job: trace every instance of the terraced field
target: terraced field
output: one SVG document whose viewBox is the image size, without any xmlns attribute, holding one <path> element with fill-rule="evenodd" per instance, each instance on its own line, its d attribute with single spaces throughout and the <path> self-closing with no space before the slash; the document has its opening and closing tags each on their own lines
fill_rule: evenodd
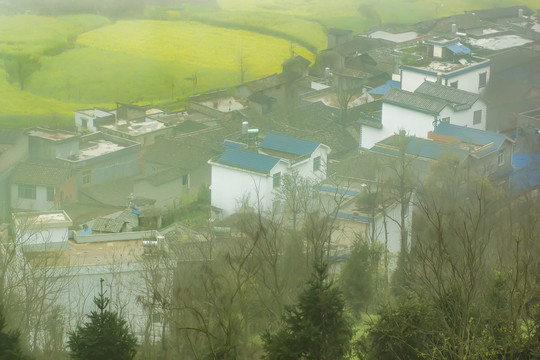
<svg viewBox="0 0 540 360">
<path fill-rule="evenodd" d="M 246 70 L 245 80 L 254 79 L 280 71 L 280 64 L 294 52 L 313 61 L 316 52 L 326 46 L 325 29 L 329 27 L 349 28 L 358 33 L 380 23 L 406 24 L 474 9 L 522 4 L 537 8 L 536 0 L 455 0 L 446 4 L 432 0 L 257 0 L 218 0 L 218 6 L 190 6 L 168 9 L 147 9 L 146 19 L 115 21 L 96 15 L 76 15 L 53 18 L 27 15 L 7 17 L 0 15 L 0 126 L 25 126 L 44 123 L 55 126 L 69 124 L 74 109 L 97 106 L 112 106 L 116 101 L 125 102 L 153 103 L 174 102 L 181 104 L 189 95 L 239 84 L 241 64 Z M 16 76 L 20 71 L 25 76 L 23 85 Z"/>
</svg>

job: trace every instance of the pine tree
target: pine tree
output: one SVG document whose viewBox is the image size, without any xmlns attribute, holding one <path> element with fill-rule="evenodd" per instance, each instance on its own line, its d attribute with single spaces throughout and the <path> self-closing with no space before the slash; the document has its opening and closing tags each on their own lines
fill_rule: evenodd
<svg viewBox="0 0 540 360">
<path fill-rule="evenodd" d="M 30 360 L 31 358 L 24 354 L 20 342 L 20 335 L 18 331 L 6 331 L 6 320 L 1 307 L 0 310 L 0 360 Z"/>
<path fill-rule="evenodd" d="M 275 334 L 265 333 L 262 337 L 266 354 L 265 358 L 271 360 L 292 360 L 301 359 L 324 360 L 341 360 L 348 353 L 353 332 L 348 317 L 344 311 L 344 301 L 341 291 L 335 286 L 333 282 L 328 280 L 327 265 L 316 266 L 312 279 L 308 281 L 308 286 L 300 295 L 297 304 L 287 308 L 283 317 L 283 325 Z"/>
<path fill-rule="evenodd" d="M 68 343 L 71 350 L 71 358 L 81 360 L 126 360 L 133 359 L 136 353 L 137 340 L 130 330 L 125 319 L 121 318 L 117 313 L 107 310 L 110 300 L 103 292 L 103 279 L 101 279 L 101 290 L 98 297 L 94 297 L 94 302 L 100 311 L 93 311 L 88 315 L 89 321 L 77 327 L 76 331 L 70 333 Z"/>
</svg>

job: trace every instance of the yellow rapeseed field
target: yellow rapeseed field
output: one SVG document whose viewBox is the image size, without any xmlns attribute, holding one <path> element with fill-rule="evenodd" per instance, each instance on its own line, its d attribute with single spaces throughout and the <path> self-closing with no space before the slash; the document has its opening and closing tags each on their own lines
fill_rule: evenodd
<svg viewBox="0 0 540 360">
<path fill-rule="evenodd" d="M 199 68 L 213 68 L 234 71 L 239 71 L 240 61 L 242 55 L 251 77 L 263 75 L 279 71 L 281 62 L 290 56 L 290 43 L 285 40 L 246 31 L 228 29 L 205 25 L 197 22 L 189 21 L 168 21 L 134 20 L 132 21 L 121 21 L 84 34 L 79 37 L 78 43 L 85 46 L 110 51 L 115 51 L 141 58 L 180 63 L 195 70 Z M 294 49 L 313 61 L 314 55 L 302 49 Z"/>
</svg>

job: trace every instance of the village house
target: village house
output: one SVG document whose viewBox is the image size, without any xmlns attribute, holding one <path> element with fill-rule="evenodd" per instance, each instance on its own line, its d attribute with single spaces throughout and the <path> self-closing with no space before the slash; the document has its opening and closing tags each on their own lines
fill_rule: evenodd
<svg viewBox="0 0 540 360">
<path fill-rule="evenodd" d="M 15 230 L 16 241 L 21 250 L 26 252 L 52 250 L 60 250 L 67 249 L 68 245 L 68 228 L 73 225 L 70 217 L 62 210 L 54 211 L 13 213 L 13 223 Z"/>
<path fill-rule="evenodd" d="M 141 145 L 130 140 L 119 138 L 99 132 L 83 136 L 59 130 L 37 129 L 29 130 L 28 136 L 29 160 L 18 165 L 11 178 L 11 206 L 17 209 L 36 210 L 44 210 L 60 208 L 64 202 L 73 202 L 79 200 L 80 192 L 90 187 L 119 179 L 128 176 L 134 176 L 140 172 L 139 153 Z"/>
<path fill-rule="evenodd" d="M 461 43 L 459 39 L 434 38 L 430 40 L 426 40 L 416 46 L 407 47 L 394 50 L 393 54 L 395 63 L 394 70 L 400 81 L 402 90 L 414 92 L 425 80 L 475 93 L 482 93 L 488 84 L 490 76 L 490 59 L 473 56 L 470 49 Z"/>
<path fill-rule="evenodd" d="M 10 178 L 18 163 L 26 159 L 28 155 L 28 136 L 21 130 L 13 130 L 1 129 L 0 132 L 0 222 L 7 222 L 11 221 L 11 210 L 10 205 L 11 191 Z"/>
<path fill-rule="evenodd" d="M 229 147 L 220 156 L 209 161 L 212 168 L 211 201 L 214 211 L 221 217 L 226 217 L 238 211 L 243 207 L 247 207 L 260 211 L 271 211 L 275 205 L 274 201 L 276 192 L 281 185 L 283 176 L 295 173 L 313 182 L 318 182 L 326 179 L 326 165 L 330 148 L 323 144 L 268 132 L 256 148 L 249 148 L 243 143 L 227 141 L 225 145 Z"/>
<path fill-rule="evenodd" d="M 428 134 L 427 139 L 413 136 L 407 136 L 404 144 L 399 139 L 400 135 L 393 135 L 376 143 L 369 151 L 382 156 L 398 157 L 403 152 L 410 159 L 417 175 L 421 179 L 428 174 L 431 165 L 439 160 L 444 156 L 449 156 L 458 161 L 459 165 L 466 170 L 487 176 L 491 181 L 502 186 L 506 186 L 512 167 L 511 160 L 514 142 L 505 135 L 442 122 L 437 125 L 433 131 Z"/>
<path fill-rule="evenodd" d="M 478 94 L 469 92 L 446 86 L 425 81 L 413 92 L 406 91 L 391 87 L 382 98 L 381 126 L 371 126 L 367 123 L 360 124 L 361 128 L 361 147 L 370 148 L 376 142 L 402 130 L 419 137 L 426 137 L 428 132 L 432 130 L 435 125 L 442 122 L 484 130 L 486 126 L 487 105 Z"/>
</svg>

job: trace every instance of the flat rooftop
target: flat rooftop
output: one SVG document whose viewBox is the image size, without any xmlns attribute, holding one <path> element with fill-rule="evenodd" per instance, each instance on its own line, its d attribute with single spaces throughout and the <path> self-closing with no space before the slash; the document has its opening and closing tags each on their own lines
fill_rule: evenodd
<svg viewBox="0 0 540 360">
<path fill-rule="evenodd" d="M 390 41 L 396 43 L 401 43 L 413 40 L 417 38 L 418 34 L 413 31 L 398 33 L 392 33 L 384 31 L 376 31 L 368 35 L 368 37 L 372 38 L 385 40 Z"/>
<path fill-rule="evenodd" d="M 204 106 L 217 110 L 221 112 L 230 112 L 239 110 L 243 110 L 246 107 L 244 103 L 238 99 L 232 96 L 226 96 L 222 97 L 218 97 L 198 102 L 197 103 Z"/>
<path fill-rule="evenodd" d="M 471 45 L 482 48 L 492 50 L 502 50 L 520 46 L 533 42 L 533 40 L 526 39 L 517 35 L 502 35 L 493 37 L 476 39 L 472 38 L 468 39 L 468 41 Z"/>
<path fill-rule="evenodd" d="M 57 130 L 35 129 L 29 131 L 29 136 L 39 137 L 50 140 L 63 140 L 71 138 L 77 136 L 77 134 Z"/>
<path fill-rule="evenodd" d="M 122 132 L 135 136 L 148 133 L 162 129 L 163 129 L 167 126 L 160 121 L 154 120 L 144 119 L 146 120 L 130 120 L 132 121 L 124 120 L 118 120 L 116 124 L 106 125 L 102 126 L 105 128 Z"/>
<path fill-rule="evenodd" d="M 473 58 L 471 59 L 461 59 L 457 62 L 450 62 L 439 60 L 432 60 L 429 64 L 420 66 L 412 65 L 408 66 L 402 66 L 405 68 L 415 68 L 431 72 L 442 73 L 449 73 L 460 70 L 464 69 L 484 63 L 489 64 L 490 61 L 488 59 L 480 58 Z"/>
<path fill-rule="evenodd" d="M 22 225 L 26 227 L 32 227 L 36 226 L 41 227 L 46 225 L 49 226 L 65 226 L 67 227 L 72 225 L 72 220 L 64 211 L 60 210 L 58 211 L 30 212 L 14 213 L 13 217 L 16 223 Z"/>
<path fill-rule="evenodd" d="M 117 151 L 126 147 L 111 141 L 101 139 L 96 141 L 89 141 L 81 144 L 79 150 L 78 159 L 83 160 L 110 153 Z"/>
</svg>

